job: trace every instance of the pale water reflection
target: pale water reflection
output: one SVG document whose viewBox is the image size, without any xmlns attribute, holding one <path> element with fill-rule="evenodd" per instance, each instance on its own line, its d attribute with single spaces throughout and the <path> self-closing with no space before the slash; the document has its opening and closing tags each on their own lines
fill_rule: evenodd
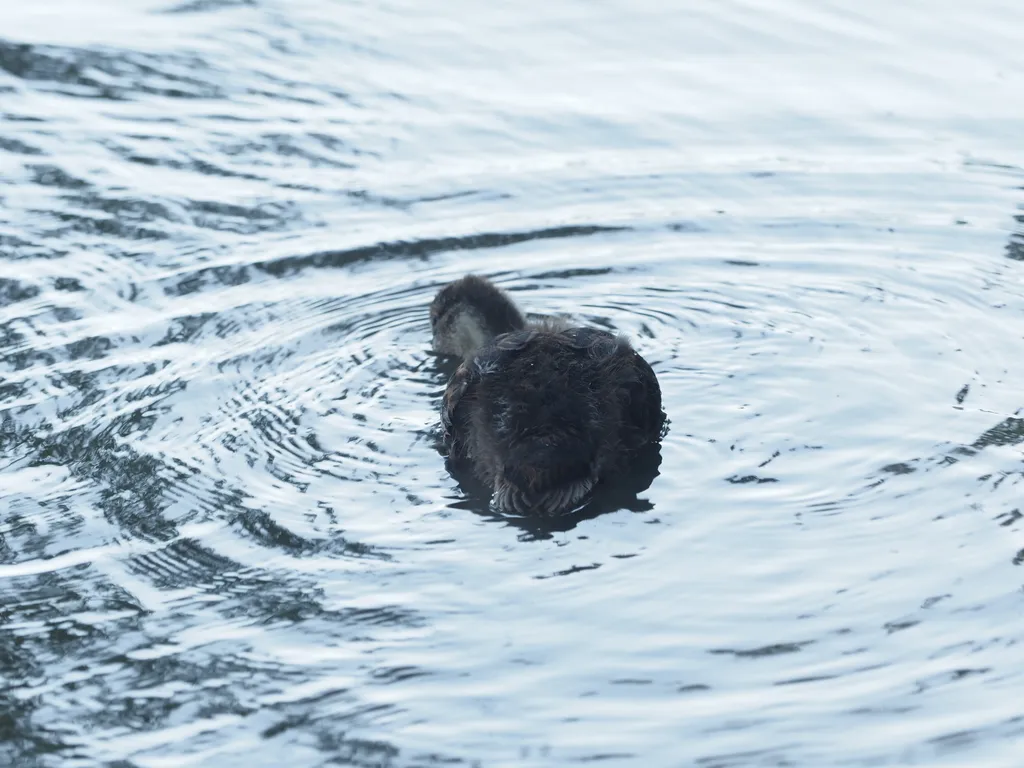
<svg viewBox="0 0 1024 768">
<path fill-rule="evenodd" d="M 861 5 L 799 1 L 670 5 L 648 1 L 501 6 L 423 2 L 47 0 L 0 10 L 0 673 L 0 764 L 16 766 L 535 766 L 1018 765 L 1023 730 L 1024 400 L 1024 176 L 1021 11 L 1014 3 Z M 450 369 L 430 352 L 427 306 L 438 286 L 469 271 L 489 275 L 532 309 L 627 333 L 659 375 L 672 427 L 660 447 L 577 515 L 548 522 L 495 515 L 479 490 L 450 476 L 436 449 L 437 406 Z"/>
</svg>

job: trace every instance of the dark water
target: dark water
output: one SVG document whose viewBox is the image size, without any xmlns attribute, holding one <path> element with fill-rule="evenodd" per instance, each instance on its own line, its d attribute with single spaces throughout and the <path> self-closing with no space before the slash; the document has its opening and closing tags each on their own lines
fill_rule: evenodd
<svg viewBox="0 0 1024 768">
<path fill-rule="evenodd" d="M 1019 766 L 1024 732 L 1024 143 L 1024 16 L 1018 4 L 779 2 L 360 3 L 325 0 L 37 0 L 0 9 L 0 766 L 564 766 Z M 560 312 L 629 334 L 659 374 L 673 426 L 646 471 L 578 516 L 548 525 L 493 516 L 446 474 L 431 432 L 448 369 L 428 352 L 427 303 L 438 285 L 470 270 L 492 275 L 533 312 Z"/>
</svg>

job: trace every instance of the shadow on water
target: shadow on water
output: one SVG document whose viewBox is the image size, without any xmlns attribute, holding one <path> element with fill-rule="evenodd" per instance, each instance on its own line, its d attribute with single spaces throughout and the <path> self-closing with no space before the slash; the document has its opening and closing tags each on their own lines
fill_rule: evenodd
<svg viewBox="0 0 1024 768">
<path fill-rule="evenodd" d="M 1006 248 L 1006 254 L 1007 258 L 1017 261 L 1024 262 L 1024 204 L 1020 204 L 1018 211 L 1013 217 L 1017 227 L 1015 231 L 1010 236 Z M 1024 186 L 1018 188 L 1024 192 Z"/>
<path fill-rule="evenodd" d="M 621 232 L 626 228 L 589 225 L 548 228 L 530 231 L 481 233 L 457 237 L 425 238 L 413 241 L 382 242 L 350 249 L 283 257 L 274 260 L 236 266 L 222 266 L 203 268 L 194 271 L 174 285 L 165 285 L 165 292 L 177 295 L 184 295 L 194 292 L 208 283 L 234 286 L 250 282 L 259 273 L 281 278 L 309 269 L 335 269 L 353 266 L 362 262 L 392 259 L 418 259 L 454 251 L 493 249 L 539 240 L 585 237 L 595 234 Z"/>
<path fill-rule="evenodd" d="M 874 488 L 885 484 L 895 478 L 949 468 L 978 457 L 990 448 L 1002 448 L 1024 445 L 1024 407 L 986 430 L 970 443 L 953 444 L 928 457 L 918 457 L 888 464 L 880 468 L 881 476 L 869 477 L 869 488 Z M 976 480 L 994 490 L 1003 486 L 1024 483 L 1024 449 L 1018 457 L 1018 466 L 1012 469 L 1002 468 L 993 471 L 983 470 Z M 1018 227 L 1010 234 L 1005 250 L 1006 257 L 1012 260 L 1024 262 L 1024 213 L 1018 213 L 1012 216 Z M 1024 518 L 1024 504 L 1017 506 L 1010 504 L 1013 508 L 1002 511 L 993 518 L 1001 527 L 1014 531 L 1020 530 L 1018 525 Z M 965 384 L 955 395 L 955 406 L 961 408 L 971 395 L 971 384 Z M 1024 565 L 1024 549 L 1020 549 L 1011 559 L 1014 566 Z M 1017 174 L 1020 170 L 1007 166 Z"/>
<path fill-rule="evenodd" d="M 1008 417 L 984 432 L 972 443 L 954 445 L 932 456 L 925 458 L 916 458 L 883 466 L 880 470 L 884 475 L 873 482 L 869 487 L 873 488 L 885 484 L 890 478 L 949 468 L 979 456 L 988 449 L 993 448 L 1016 446 L 1024 444 L 1024 420 L 1019 411 L 1014 416 Z M 1024 452 L 1020 453 L 1017 468 L 985 471 L 976 478 L 978 482 L 987 485 L 992 491 L 1006 484 L 1015 485 L 1024 482 Z M 1024 517 L 1020 507 L 1015 507 L 999 513 L 993 519 L 1004 528 L 1017 530 L 1017 525 Z M 1014 565 L 1024 565 L 1024 549 L 1020 549 L 1012 559 Z M 957 397 L 958 401 L 963 402 L 966 386 Z"/>
<path fill-rule="evenodd" d="M 116 100 L 137 99 L 141 95 L 154 95 L 175 98 L 222 98 L 224 91 L 211 81 L 216 77 L 213 71 L 199 56 L 164 53 L 158 56 L 136 52 L 97 48 L 93 49 L 73 48 L 65 46 L 18 43 L 0 38 L 0 70 L 18 79 L 48 88 L 64 96 Z"/>
</svg>

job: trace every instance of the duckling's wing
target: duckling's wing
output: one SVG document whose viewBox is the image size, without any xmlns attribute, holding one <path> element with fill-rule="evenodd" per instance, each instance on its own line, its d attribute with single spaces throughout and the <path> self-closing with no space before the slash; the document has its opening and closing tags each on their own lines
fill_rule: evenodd
<svg viewBox="0 0 1024 768">
<path fill-rule="evenodd" d="M 454 453 L 460 444 L 459 435 L 461 421 L 459 411 L 459 407 L 465 395 L 479 377 L 479 373 L 472 361 L 468 361 L 459 366 L 449 382 L 443 396 L 441 412 L 441 419 L 444 441 Z"/>
<path fill-rule="evenodd" d="M 504 353 L 516 352 L 522 349 L 540 335 L 535 329 L 526 331 L 516 331 L 500 335 L 495 339 L 492 347 L 486 350 L 477 357 L 478 365 L 485 369 L 493 367 L 497 364 L 500 358 L 504 357 Z"/>
<path fill-rule="evenodd" d="M 452 447 L 453 452 L 458 452 L 461 448 L 463 434 L 466 428 L 462 411 L 465 407 L 465 402 L 484 376 L 495 373 L 502 368 L 509 355 L 514 355 L 538 335 L 534 331 L 514 331 L 496 337 L 492 343 L 481 350 L 472 358 L 460 365 L 451 379 L 444 394 L 441 412 L 441 418 L 445 442 Z"/>
<path fill-rule="evenodd" d="M 630 385 L 630 399 L 629 410 L 632 442 L 636 445 L 660 439 L 665 420 L 660 386 L 656 375 L 647 361 L 636 351 L 632 349 L 632 360 L 633 378 Z"/>
<path fill-rule="evenodd" d="M 571 348 L 584 352 L 589 356 L 595 358 L 601 358 L 613 355 L 621 345 L 629 345 L 625 340 L 605 330 L 586 327 L 576 327 L 561 331 L 560 336 L 567 340 Z"/>
<path fill-rule="evenodd" d="M 653 370 L 648 363 L 629 343 L 627 339 L 604 330 L 591 328 L 573 328 L 562 333 L 573 348 L 585 352 L 589 357 L 609 362 L 610 367 L 604 368 L 609 377 L 620 381 L 625 402 L 621 435 L 626 446 L 631 449 L 658 438 L 664 421 L 660 386 Z"/>
</svg>

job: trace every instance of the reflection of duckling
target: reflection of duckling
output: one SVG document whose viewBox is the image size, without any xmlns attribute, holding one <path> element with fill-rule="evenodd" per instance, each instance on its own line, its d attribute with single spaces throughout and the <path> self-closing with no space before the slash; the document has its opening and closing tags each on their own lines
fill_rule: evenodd
<svg viewBox="0 0 1024 768">
<path fill-rule="evenodd" d="M 520 513 L 554 514 L 575 508 L 601 479 L 623 469 L 638 449 L 659 438 L 664 418 L 659 384 L 649 364 L 622 338 L 598 329 L 527 323 L 511 299 L 486 279 L 470 275 L 445 286 L 436 296 L 430 308 L 434 347 L 439 353 L 463 357 L 463 361 L 446 388 L 442 408 L 443 435 L 452 459 L 468 459 L 476 475 L 494 488 L 494 500 L 499 509 Z"/>
</svg>

